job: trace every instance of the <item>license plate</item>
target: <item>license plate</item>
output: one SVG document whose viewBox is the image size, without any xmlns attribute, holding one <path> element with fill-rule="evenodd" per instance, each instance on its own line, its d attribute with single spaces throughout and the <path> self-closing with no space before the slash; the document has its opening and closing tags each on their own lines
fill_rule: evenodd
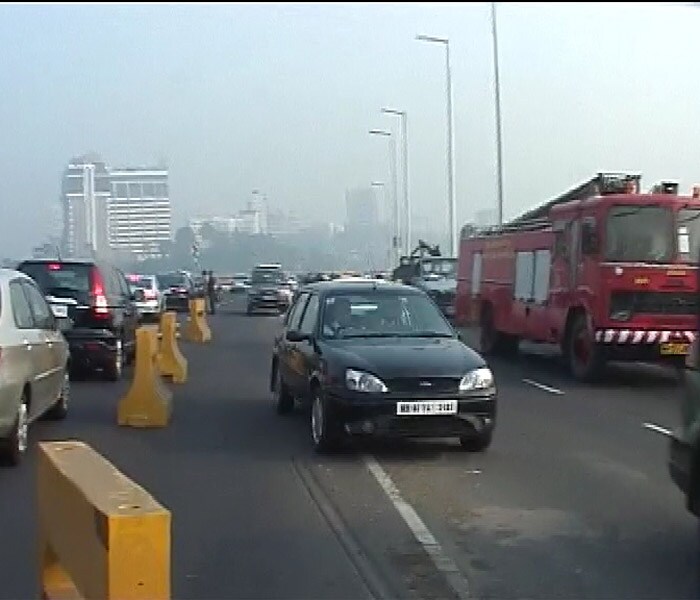
<svg viewBox="0 0 700 600">
<path fill-rule="evenodd" d="M 660 355 L 687 355 L 689 348 L 689 343 L 661 343 L 660 346 Z"/>
<path fill-rule="evenodd" d="M 397 415 L 406 416 L 447 415 L 457 414 L 458 404 L 456 400 L 445 400 L 443 401 L 429 401 L 401 402 L 397 403 Z"/>
<path fill-rule="evenodd" d="M 56 318 L 67 318 L 68 314 L 68 307 L 65 305 L 51 304 L 51 308 L 53 313 Z"/>
</svg>

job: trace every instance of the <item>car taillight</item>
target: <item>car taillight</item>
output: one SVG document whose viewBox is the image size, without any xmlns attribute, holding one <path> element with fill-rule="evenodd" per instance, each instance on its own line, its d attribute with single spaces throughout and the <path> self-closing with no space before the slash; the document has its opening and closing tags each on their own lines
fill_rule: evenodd
<svg viewBox="0 0 700 600">
<path fill-rule="evenodd" d="M 144 294 L 145 298 L 151 300 L 156 298 L 157 296 L 156 292 L 152 290 L 145 290 Z"/>
<path fill-rule="evenodd" d="M 97 268 L 93 268 L 92 273 L 92 294 L 94 301 L 93 311 L 96 316 L 105 317 L 109 315 L 109 312 L 107 300 L 105 293 L 104 281 L 101 274 Z"/>
</svg>

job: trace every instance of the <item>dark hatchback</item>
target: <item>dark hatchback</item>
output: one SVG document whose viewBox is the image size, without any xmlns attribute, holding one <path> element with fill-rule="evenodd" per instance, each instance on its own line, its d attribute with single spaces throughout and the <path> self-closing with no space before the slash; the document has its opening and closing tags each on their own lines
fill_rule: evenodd
<svg viewBox="0 0 700 600">
<path fill-rule="evenodd" d="M 139 318 L 133 295 L 123 273 L 112 265 L 101 262 L 73 260 L 29 260 L 21 263 L 17 269 L 33 278 L 44 294 L 69 345 L 71 357 L 71 369 L 73 373 L 100 370 L 107 380 L 117 381 L 121 376 L 124 364 L 133 359 L 135 352 L 135 332 Z"/>
<path fill-rule="evenodd" d="M 316 451 L 332 450 L 346 435 L 405 437 L 459 438 L 464 449 L 483 452 L 490 444 L 496 421 L 496 388 L 492 374 L 482 357 L 464 344 L 438 308 L 425 292 L 412 287 L 386 282 L 316 282 L 303 288 L 286 316 L 283 329 L 274 342 L 270 384 L 278 414 L 293 411 L 296 401 L 311 407 L 311 438 Z"/>
<path fill-rule="evenodd" d="M 171 272 L 157 275 L 157 280 L 160 288 L 164 296 L 164 304 L 165 310 L 173 310 L 177 312 L 189 312 L 189 301 L 197 296 L 195 285 L 193 281 L 188 274 L 180 272 Z"/>
</svg>

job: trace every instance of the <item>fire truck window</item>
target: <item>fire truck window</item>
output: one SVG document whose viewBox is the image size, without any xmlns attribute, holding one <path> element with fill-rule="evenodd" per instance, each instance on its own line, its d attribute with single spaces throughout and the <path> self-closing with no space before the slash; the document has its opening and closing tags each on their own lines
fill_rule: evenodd
<svg viewBox="0 0 700 600">
<path fill-rule="evenodd" d="M 627 205 L 612 207 L 608 216 L 606 231 L 606 259 L 613 260 L 649 262 L 667 262 L 673 259 L 676 244 L 673 226 L 673 216 L 670 209 L 659 206 L 642 206 Z"/>
<path fill-rule="evenodd" d="M 518 252 L 516 258 L 516 271 L 514 297 L 516 300 L 529 301 L 533 299 L 534 271 L 534 252 Z"/>
<path fill-rule="evenodd" d="M 534 281 L 534 299 L 536 303 L 541 304 L 545 303 L 548 298 L 551 267 L 551 252 L 547 249 L 537 250 L 535 254 Z"/>
<path fill-rule="evenodd" d="M 482 274 L 482 255 L 480 252 L 473 255 L 473 259 L 471 277 L 471 292 L 474 296 L 480 293 L 480 286 Z"/>
</svg>

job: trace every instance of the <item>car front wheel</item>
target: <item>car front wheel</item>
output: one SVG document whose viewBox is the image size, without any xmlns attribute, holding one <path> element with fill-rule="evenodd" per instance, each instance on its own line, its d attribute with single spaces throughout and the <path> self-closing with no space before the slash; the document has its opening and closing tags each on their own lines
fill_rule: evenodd
<svg viewBox="0 0 700 600">
<path fill-rule="evenodd" d="M 281 415 L 288 414 L 294 410 L 294 399 L 282 379 L 281 371 L 278 364 L 275 368 L 273 396 L 274 395 L 276 413 Z"/>
<path fill-rule="evenodd" d="M 25 392 L 23 393 L 12 430 L 7 438 L 0 441 L 0 455 L 12 466 L 17 466 L 20 462 L 28 447 L 28 432 L 29 426 L 28 399 Z"/>
<path fill-rule="evenodd" d="M 479 452 L 483 452 L 488 449 L 492 442 L 493 432 L 491 429 L 472 436 L 464 436 L 460 437 L 460 444 L 465 451 L 478 453 Z"/>
<path fill-rule="evenodd" d="M 314 449 L 317 453 L 327 453 L 335 450 L 338 446 L 341 434 L 340 424 L 333 412 L 332 408 L 319 389 L 315 389 L 311 409 L 311 432 L 312 442 Z"/>
</svg>

